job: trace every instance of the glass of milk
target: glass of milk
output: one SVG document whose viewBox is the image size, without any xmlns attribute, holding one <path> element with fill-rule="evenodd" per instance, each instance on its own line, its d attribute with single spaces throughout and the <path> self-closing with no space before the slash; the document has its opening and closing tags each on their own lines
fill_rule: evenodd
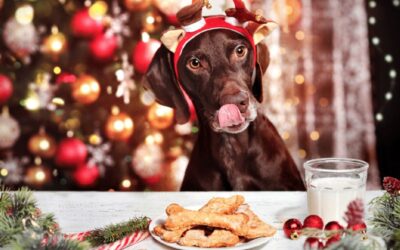
<svg viewBox="0 0 400 250">
<path fill-rule="evenodd" d="M 366 186 L 368 163 L 360 160 L 343 158 L 322 158 L 308 161 L 304 163 L 305 173 L 305 177 L 307 188 L 308 210 L 309 214 L 315 214 L 320 216 L 326 223 L 330 221 L 337 221 L 345 227 L 346 223 L 343 218 L 348 205 L 352 201 L 358 198 L 364 200 Z"/>
</svg>

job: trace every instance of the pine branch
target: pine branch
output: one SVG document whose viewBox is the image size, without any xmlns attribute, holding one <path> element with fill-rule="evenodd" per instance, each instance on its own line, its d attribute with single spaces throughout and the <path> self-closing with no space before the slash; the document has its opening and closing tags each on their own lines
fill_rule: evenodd
<svg viewBox="0 0 400 250">
<path fill-rule="evenodd" d="M 356 234 L 352 235 L 347 235 L 344 237 L 339 241 L 334 243 L 325 249 L 328 250 L 386 250 L 386 248 L 384 242 L 381 242 L 376 238 L 372 236 L 366 239 L 362 238 L 365 237 L 364 235 Z"/>
<path fill-rule="evenodd" d="M 37 229 L 29 229 L 22 232 L 22 233 L 15 236 L 13 241 L 4 247 L 4 249 L 21 250 L 84 250 L 89 249 L 89 245 L 85 243 L 80 242 L 66 239 L 61 235 L 54 235 L 48 238 L 46 234 L 43 230 Z"/>
<path fill-rule="evenodd" d="M 149 223 L 150 219 L 147 217 L 138 217 L 123 223 L 115 224 L 110 225 L 103 228 L 97 229 L 92 232 L 85 240 L 89 241 L 92 246 L 98 246 L 104 244 L 108 244 L 119 240 L 129 235 L 138 231 L 142 231 L 147 230 Z"/>
<path fill-rule="evenodd" d="M 374 227 L 375 232 L 386 240 L 390 239 L 394 233 L 394 231 L 400 228 L 400 196 L 394 196 L 386 192 L 385 194 L 372 200 L 370 204 L 371 206 L 371 210 L 374 216 L 369 220 Z"/>
</svg>

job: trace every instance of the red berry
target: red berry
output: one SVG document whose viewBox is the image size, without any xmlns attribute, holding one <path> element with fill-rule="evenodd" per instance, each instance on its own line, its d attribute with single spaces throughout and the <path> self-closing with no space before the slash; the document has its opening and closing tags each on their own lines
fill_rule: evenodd
<svg viewBox="0 0 400 250">
<path fill-rule="evenodd" d="M 304 249 L 307 250 L 318 250 L 323 249 L 324 245 L 322 241 L 318 238 L 312 237 L 308 237 L 310 238 L 307 238 L 304 244 Z"/>
<path fill-rule="evenodd" d="M 348 225 L 347 229 L 350 229 L 354 231 L 360 231 L 365 232 L 367 228 L 366 224 L 363 222 L 361 223 L 352 225 Z"/>
<path fill-rule="evenodd" d="M 330 246 L 330 245 L 335 243 L 336 242 L 340 241 L 340 239 L 341 239 L 339 235 L 335 235 L 331 237 L 326 241 L 325 246 L 326 247 Z"/>
<path fill-rule="evenodd" d="M 299 236 L 301 228 L 302 230 L 302 225 L 300 221 L 297 219 L 292 218 L 292 219 L 287 220 L 284 224 L 283 229 L 286 236 L 291 239 L 297 239 Z"/>
<path fill-rule="evenodd" d="M 313 228 L 322 229 L 324 225 L 323 220 L 317 215 L 308 215 L 304 220 L 303 227 L 306 228 Z"/>
</svg>

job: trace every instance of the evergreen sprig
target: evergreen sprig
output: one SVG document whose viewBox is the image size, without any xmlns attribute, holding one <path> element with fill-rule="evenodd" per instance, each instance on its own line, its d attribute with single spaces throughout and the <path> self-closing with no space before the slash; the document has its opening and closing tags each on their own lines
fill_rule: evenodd
<svg viewBox="0 0 400 250">
<path fill-rule="evenodd" d="M 395 196 L 390 194 L 387 192 L 383 194 L 383 195 L 372 200 L 370 204 L 371 205 L 370 209 L 371 209 L 373 215 L 370 221 L 374 228 L 375 232 L 386 240 L 390 240 L 394 236 L 395 231 L 400 229 L 400 196 Z"/>
<path fill-rule="evenodd" d="M 86 241 L 90 242 L 91 245 L 95 247 L 100 245 L 112 243 L 121 239 L 131 234 L 139 231 L 143 231 L 147 230 L 150 220 L 148 217 L 140 217 L 134 218 L 126 222 L 116 224 L 112 224 L 105 227 L 93 230 L 90 235 L 86 237 Z"/>
<path fill-rule="evenodd" d="M 88 249 L 87 244 L 83 244 L 79 242 L 66 239 L 59 233 L 58 226 L 52 214 L 42 214 L 32 193 L 28 188 L 21 188 L 15 192 L 11 192 L 4 188 L 0 188 L 0 249 L 34 249 L 43 250 L 52 249 L 56 250 L 60 249 L 71 250 L 75 249 L 78 250 Z"/>
<path fill-rule="evenodd" d="M 377 238 L 370 235 L 366 239 L 364 235 L 356 234 L 348 234 L 339 241 L 334 243 L 333 243 L 326 248 L 326 250 L 386 250 L 385 243 Z"/>
</svg>

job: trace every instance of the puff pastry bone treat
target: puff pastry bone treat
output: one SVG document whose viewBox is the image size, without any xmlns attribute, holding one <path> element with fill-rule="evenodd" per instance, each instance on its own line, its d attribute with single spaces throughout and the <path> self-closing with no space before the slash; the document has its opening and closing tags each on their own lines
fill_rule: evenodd
<svg viewBox="0 0 400 250">
<path fill-rule="evenodd" d="M 260 237 L 269 237 L 275 234 L 276 229 L 261 220 L 255 213 L 251 211 L 249 206 L 244 203 L 244 197 L 240 195 L 235 195 L 228 198 L 213 198 L 206 203 L 199 211 L 188 210 L 175 203 L 170 204 L 166 209 L 168 217 L 164 225 L 159 225 L 154 228 L 154 233 L 165 241 L 186 246 L 195 246 L 204 248 L 233 246 L 242 241 L 254 239 Z"/>
<path fill-rule="evenodd" d="M 229 231 L 225 230 L 215 229 L 210 235 L 206 236 L 206 231 L 202 229 L 192 229 L 187 231 L 183 237 L 179 240 L 178 244 L 186 246 L 195 246 L 205 248 L 211 248 L 224 247 L 233 246 L 240 242 L 240 238 L 236 235 Z"/>
</svg>

